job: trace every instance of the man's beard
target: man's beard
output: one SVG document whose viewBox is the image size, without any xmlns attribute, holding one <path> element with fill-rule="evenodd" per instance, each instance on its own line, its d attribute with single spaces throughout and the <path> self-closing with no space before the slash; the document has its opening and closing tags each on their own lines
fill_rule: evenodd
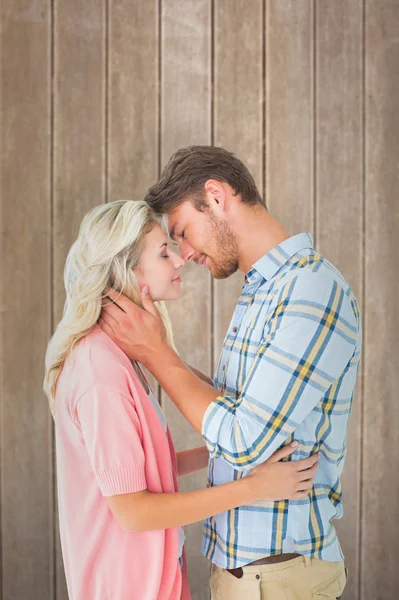
<svg viewBox="0 0 399 600">
<path fill-rule="evenodd" d="M 216 248 L 210 257 L 211 262 L 209 266 L 212 276 L 216 279 L 224 279 L 229 277 L 235 273 L 239 267 L 238 256 L 239 252 L 237 240 L 229 225 L 224 221 L 217 220 L 213 215 L 210 216 L 211 230 L 209 238 L 209 244 L 214 246 L 216 242 Z"/>
</svg>

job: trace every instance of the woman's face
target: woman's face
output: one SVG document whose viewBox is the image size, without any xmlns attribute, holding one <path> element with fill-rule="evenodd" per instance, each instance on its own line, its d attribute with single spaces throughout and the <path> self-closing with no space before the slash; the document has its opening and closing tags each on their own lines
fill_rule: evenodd
<svg viewBox="0 0 399 600">
<path fill-rule="evenodd" d="M 141 288 L 145 285 L 148 285 L 151 296 L 154 301 L 169 300 L 173 300 L 179 298 L 182 293 L 180 276 L 179 271 L 186 262 L 168 247 L 168 240 L 165 234 L 159 225 L 155 225 L 151 231 L 145 236 L 143 250 L 141 254 L 139 265 L 134 271 Z"/>
</svg>

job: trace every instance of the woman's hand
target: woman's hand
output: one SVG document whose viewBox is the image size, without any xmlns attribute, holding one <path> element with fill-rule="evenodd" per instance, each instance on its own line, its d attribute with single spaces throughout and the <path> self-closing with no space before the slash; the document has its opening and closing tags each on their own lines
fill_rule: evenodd
<svg viewBox="0 0 399 600">
<path fill-rule="evenodd" d="M 313 485 L 315 475 L 318 465 L 318 455 L 312 455 L 311 457 L 297 461 L 289 461 L 281 462 L 283 458 L 287 457 L 293 453 L 297 447 L 298 443 L 294 442 L 276 451 L 267 461 L 253 469 L 247 477 L 253 486 L 253 491 L 257 501 L 297 500 L 306 498 Z"/>
<path fill-rule="evenodd" d="M 107 497 L 108 505 L 123 529 L 128 532 L 139 532 L 171 528 L 196 522 L 239 506 L 245 506 L 258 501 L 273 501 L 283 499 L 305 499 L 312 486 L 317 465 L 318 455 L 299 461 L 279 462 L 294 452 L 296 447 L 291 444 L 275 452 L 266 462 L 252 470 L 247 476 L 232 482 L 192 492 L 168 493 L 152 493 L 147 490 Z M 200 449 L 205 455 L 205 451 Z"/>
</svg>

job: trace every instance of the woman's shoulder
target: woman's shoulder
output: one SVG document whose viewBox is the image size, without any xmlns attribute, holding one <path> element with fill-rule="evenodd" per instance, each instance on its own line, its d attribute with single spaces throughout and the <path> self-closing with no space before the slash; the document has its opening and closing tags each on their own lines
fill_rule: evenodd
<svg viewBox="0 0 399 600">
<path fill-rule="evenodd" d="M 125 377 L 130 377 L 135 376 L 134 370 L 130 360 L 126 355 L 98 325 L 86 336 L 85 341 L 86 346 L 84 360 L 90 367 L 94 385 L 105 385 L 116 388 L 121 385 Z"/>
<path fill-rule="evenodd" d="M 72 351 L 65 364 L 62 378 L 70 390 L 74 389 L 74 396 L 78 395 L 93 387 L 106 387 L 122 393 L 131 395 L 132 389 L 132 383 L 135 387 L 137 377 L 129 359 L 121 349 L 96 325 L 93 330 L 84 337 Z"/>
</svg>

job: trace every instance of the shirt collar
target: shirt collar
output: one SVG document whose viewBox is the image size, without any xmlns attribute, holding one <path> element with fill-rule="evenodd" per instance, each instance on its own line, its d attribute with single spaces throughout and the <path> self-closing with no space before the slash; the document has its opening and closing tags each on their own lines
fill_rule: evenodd
<svg viewBox="0 0 399 600">
<path fill-rule="evenodd" d="M 286 264 L 291 257 L 301 250 L 308 248 L 313 248 L 313 239 L 311 233 L 300 233 L 285 240 L 262 257 L 255 263 L 245 277 L 246 283 L 254 283 L 259 279 L 259 275 L 265 279 L 270 280 L 284 264 Z"/>
</svg>

